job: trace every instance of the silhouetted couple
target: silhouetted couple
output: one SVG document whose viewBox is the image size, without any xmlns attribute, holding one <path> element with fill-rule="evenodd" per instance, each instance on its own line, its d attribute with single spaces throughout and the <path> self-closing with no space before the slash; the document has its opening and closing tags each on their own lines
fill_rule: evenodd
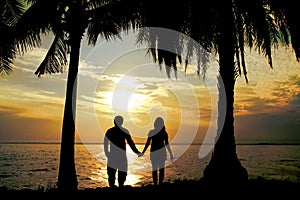
<svg viewBox="0 0 300 200">
<path fill-rule="evenodd" d="M 149 131 L 146 143 L 142 152 L 137 149 L 134 142 L 131 137 L 129 131 L 122 126 L 123 122 L 123 116 L 116 116 L 114 119 L 114 127 L 108 129 L 105 135 L 104 140 L 104 151 L 107 158 L 107 168 L 108 182 L 110 187 L 115 187 L 116 174 L 118 171 L 118 183 L 119 187 L 124 186 L 126 179 L 128 169 L 128 165 L 126 151 L 126 141 L 130 147 L 139 157 L 143 156 L 150 144 L 151 144 L 150 151 L 150 158 L 152 166 L 152 176 L 154 185 L 163 183 L 165 171 L 165 162 L 167 159 L 167 154 L 166 150 L 168 150 L 170 156 L 170 160 L 173 161 L 173 155 L 169 143 L 168 138 L 168 134 L 165 129 L 164 120 L 160 117 L 156 118 L 154 125 L 154 129 Z"/>
</svg>

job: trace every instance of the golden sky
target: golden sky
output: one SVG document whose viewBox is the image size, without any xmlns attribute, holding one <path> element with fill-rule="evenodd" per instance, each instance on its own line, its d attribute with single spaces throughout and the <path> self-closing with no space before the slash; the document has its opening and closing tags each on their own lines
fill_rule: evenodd
<svg viewBox="0 0 300 200">
<path fill-rule="evenodd" d="M 120 40 L 108 42 L 101 41 L 94 47 L 88 47 L 85 40 L 82 45 L 78 81 L 77 112 L 76 116 L 77 134 L 76 140 L 86 142 L 101 142 L 105 131 L 113 124 L 113 117 L 117 114 L 123 115 L 125 119 L 124 125 L 134 137 L 137 142 L 145 142 L 148 131 L 153 128 L 153 120 L 158 116 L 163 116 L 172 142 L 202 142 L 205 137 L 214 137 L 216 126 L 216 115 L 217 95 L 216 82 L 217 66 L 214 59 L 212 61 L 205 80 L 197 77 L 195 69 L 191 66 L 185 75 L 179 66 L 177 81 L 173 74 L 171 80 L 167 78 L 165 71 L 153 63 L 151 57 L 145 53 L 145 49 L 134 46 L 134 35 L 129 35 Z M 299 132 L 300 128 L 300 104 L 299 100 L 300 88 L 300 66 L 291 50 L 283 47 L 273 52 L 274 69 L 268 66 L 267 59 L 255 52 L 247 51 L 247 62 L 249 83 L 247 85 L 243 77 L 238 77 L 235 89 L 235 133 L 237 142 L 300 142 Z M 44 48 L 37 48 L 16 59 L 14 65 L 14 69 L 11 75 L 0 78 L 0 121 L 1 125 L 0 142 L 15 141 L 56 142 L 60 141 L 66 82 L 67 70 L 60 74 L 45 75 L 41 78 L 35 77 L 34 72 L 48 50 Z M 43 43 L 46 48 L 49 42 L 49 38 Z"/>
</svg>

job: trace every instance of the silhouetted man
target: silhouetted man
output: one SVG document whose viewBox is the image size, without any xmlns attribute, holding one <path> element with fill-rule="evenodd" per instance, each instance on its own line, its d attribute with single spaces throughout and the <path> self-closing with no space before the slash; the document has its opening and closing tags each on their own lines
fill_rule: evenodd
<svg viewBox="0 0 300 200">
<path fill-rule="evenodd" d="M 123 121 L 123 116 L 116 116 L 114 119 L 114 127 L 108 129 L 105 135 L 104 140 L 104 151 L 107 158 L 107 170 L 109 186 L 114 188 L 115 184 L 116 173 L 118 169 L 118 181 L 119 187 L 123 186 L 126 179 L 128 169 L 128 165 L 126 151 L 126 141 L 131 148 L 138 156 L 143 156 L 136 147 L 134 143 L 128 130 L 122 127 Z"/>
</svg>

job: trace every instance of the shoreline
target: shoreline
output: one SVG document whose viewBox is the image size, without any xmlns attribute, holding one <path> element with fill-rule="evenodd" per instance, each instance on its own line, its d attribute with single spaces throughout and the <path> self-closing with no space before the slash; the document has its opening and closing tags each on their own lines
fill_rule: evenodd
<svg viewBox="0 0 300 200">
<path fill-rule="evenodd" d="M 217 196 L 221 194 L 224 195 L 247 195 L 245 197 L 259 197 L 263 195 L 267 195 L 267 197 L 273 197 L 284 196 L 285 198 L 289 196 L 292 197 L 299 194 L 300 182 L 294 182 L 287 180 L 268 180 L 261 177 L 254 179 L 249 179 L 243 184 L 232 184 L 229 180 L 222 183 L 210 183 L 202 179 L 190 180 L 177 180 L 172 183 L 166 182 L 161 185 L 155 186 L 151 184 L 135 187 L 126 184 L 123 188 L 115 187 L 116 188 L 105 187 L 91 188 L 79 189 L 71 193 L 75 195 L 81 195 L 85 196 L 94 195 L 101 195 L 118 196 L 123 194 L 142 195 L 152 195 L 156 196 L 158 193 L 173 196 L 180 194 L 184 194 L 191 195 L 191 194 Z M 57 190 L 57 188 L 42 188 L 35 190 L 30 189 L 12 190 L 5 187 L 0 187 L 0 194 L 7 195 L 22 195 L 22 197 L 33 196 L 41 197 L 45 195 L 45 197 L 53 197 L 57 195 L 60 196 L 63 192 Z"/>
</svg>

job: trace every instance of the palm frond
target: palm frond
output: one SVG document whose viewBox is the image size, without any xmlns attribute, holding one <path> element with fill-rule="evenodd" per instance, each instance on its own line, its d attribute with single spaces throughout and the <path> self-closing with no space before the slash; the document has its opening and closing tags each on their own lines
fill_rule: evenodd
<svg viewBox="0 0 300 200">
<path fill-rule="evenodd" d="M 8 75 L 12 70 L 13 59 L 14 59 L 16 54 L 15 49 L 11 42 L 10 42 L 7 40 L 0 40 L 0 72 L 1 76 Z M 4 31 L 1 31 L 1 34 L 3 34 Z M 2 35 L 0 36 L 4 37 L 4 35 Z"/>
<path fill-rule="evenodd" d="M 24 11 L 25 6 L 22 1 L 18 0 L 4 0 L 0 2 L 0 12 L 1 16 L 0 23 L 0 34 L 2 39 L 0 41 L 0 72 L 1 76 L 9 74 L 12 70 L 13 59 L 15 58 L 16 54 L 16 47 L 14 41 L 14 33 L 13 28 L 14 26 L 20 18 Z"/>
<path fill-rule="evenodd" d="M 115 2 L 115 0 L 90 0 L 85 2 L 88 4 L 86 6 L 87 10 L 93 10 L 107 5 Z"/>
<path fill-rule="evenodd" d="M 177 65 L 185 61 L 185 73 L 189 63 L 190 63 L 194 55 L 198 58 L 197 63 L 197 71 L 198 75 L 202 71 L 203 78 L 207 69 L 209 57 L 207 53 L 211 51 L 212 43 L 211 37 L 214 27 L 210 25 L 213 20 L 212 10 L 207 8 L 212 5 L 211 1 L 207 0 L 203 3 L 204 6 L 198 6 L 199 2 L 190 0 L 178 4 L 168 1 L 162 4 L 157 0 L 152 1 L 143 1 L 144 10 L 142 14 L 143 19 L 142 22 L 143 27 L 161 27 L 161 29 L 152 29 L 142 28 L 138 35 L 137 43 L 141 43 L 143 42 L 147 44 L 149 48 L 148 52 L 152 54 L 153 60 L 160 65 L 164 64 L 168 66 L 166 69 L 169 78 L 172 67 L 176 77 L 177 69 Z M 163 33 L 162 29 L 172 30 L 174 34 Z M 203 46 L 204 48 L 199 48 L 199 46 Z"/>
<path fill-rule="evenodd" d="M 7 45 L 7 46 L 1 44 L 0 51 L 0 72 L 1 76 L 8 75 L 12 70 L 13 60 L 15 57 L 15 51 L 13 47 L 8 44 Z"/>
<path fill-rule="evenodd" d="M 99 36 L 107 40 L 119 38 L 120 39 L 119 33 L 123 31 L 127 31 L 131 29 L 135 29 L 139 27 L 139 23 L 140 19 L 138 15 L 141 10 L 140 6 L 140 2 L 137 0 L 120 0 L 118 1 L 111 1 L 105 4 L 98 5 L 98 7 L 88 11 L 88 13 L 90 20 L 88 26 L 88 40 L 89 44 L 95 45 Z"/>
<path fill-rule="evenodd" d="M 16 24 L 14 30 L 16 41 L 16 45 L 18 50 L 21 54 L 30 49 L 41 46 L 41 40 L 40 35 L 48 33 L 51 29 L 50 24 L 53 20 L 57 20 L 55 16 L 56 12 L 57 12 L 55 0 L 36 0 L 35 3 L 30 6 L 25 12 L 20 19 Z"/>
<path fill-rule="evenodd" d="M 13 60 L 10 56 L 2 56 L 1 54 L 0 61 L 0 75 L 3 76 L 8 75 L 12 72 L 12 68 Z"/>
<path fill-rule="evenodd" d="M 24 12 L 25 10 L 25 6 L 23 1 L 21 0 L 2 0 L 0 3 L 1 21 L 9 26 L 11 26 L 15 25 Z"/>
<path fill-rule="evenodd" d="M 280 28 L 280 29 L 284 36 L 285 41 L 286 45 L 291 43 L 294 50 L 297 61 L 300 61 L 300 30 L 299 11 L 297 2 L 290 0 L 283 1 L 273 0 L 269 0 L 270 10 L 274 12 L 274 16 Z"/>
<path fill-rule="evenodd" d="M 248 83 L 247 71 L 245 57 L 245 35 L 247 36 L 244 31 L 244 25 L 245 23 L 243 21 L 243 13 L 239 12 L 239 10 L 237 6 L 234 6 L 234 14 L 236 23 L 235 24 L 235 40 L 236 38 L 235 45 L 236 63 L 237 73 L 240 77 L 242 73 L 242 70 L 240 69 L 243 69 L 243 73 L 246 83 Z"/>
<path fill-rule="evenodd" d="M 37 69 L 35 73 L 38 77 L 39 77 L 45 74 L 46 73 L 50 73 L 48 74 L 54 73 L 63 72 L 64 67 L 68 64 L 67 57 L 67 46 L 64 41 L 62 37 L 56 36 L 53 42 L 44 59 Z"/>
</svg>

